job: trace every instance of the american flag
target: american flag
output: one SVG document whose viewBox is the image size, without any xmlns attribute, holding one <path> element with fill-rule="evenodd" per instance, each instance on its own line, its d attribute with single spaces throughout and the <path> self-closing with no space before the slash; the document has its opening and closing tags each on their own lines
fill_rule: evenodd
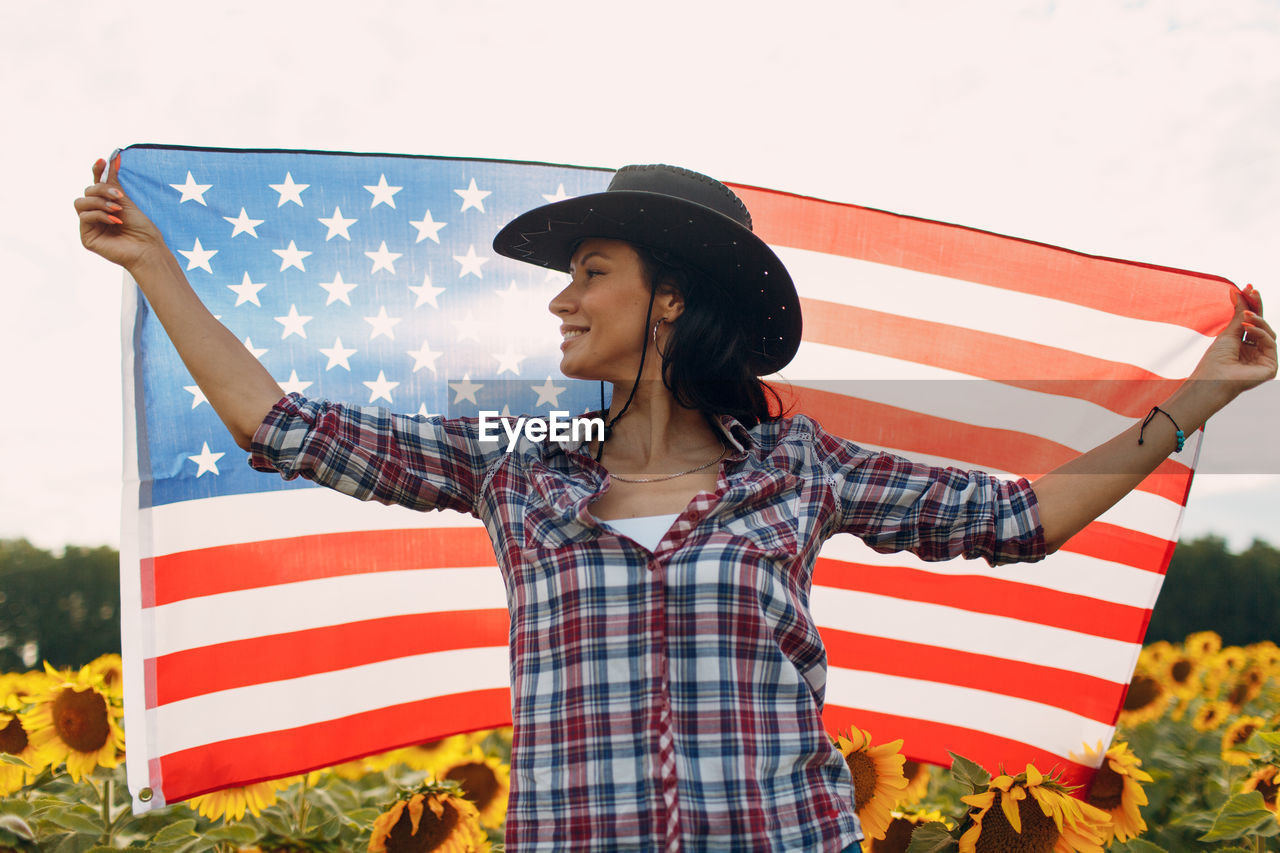
<svg viewBox="0 0 1280 853">
<path fill-rule="evenodd" d="M 465 731 L 509 724 L 506 602 L 486 532 L 475 519 L 450 512 L 421 513 L 358 502 L 303 482 L 287 482 L 251 471 L 130 281 L 126 281 L 124 323 L 127 447 L 122 572 L 129 783 L 139 809 Z M 510 217 L 543 203 L 604 189 L 609 170 L 502 161 L 294 151 L 244 151 L 141 145 L 124 149 L 118 172 L 125 189 L 160 228 L 204 302 L 290 392 L 427 414 L 581 412 L 599 405 L 598 388 L 559 375 L 557 324 L 545 306 L 565 277 L 492 254 L 491 237 Z M 788 265 L 802 298 L 806 330 L 800 352 L 781 377 L 795 406 L 838 436 L 928 462 L 1032 478 L 1121 431 L 1167 394 L 1229 319 L 1228 282 L 1221 278 L 1098 257 L 943 223 L 735 185 L 764 238 Z M 926 563 L 908 554 L 880 555 L 848 535 L 828 541 L 817 564 L 811 603 L 830 655 L 825 717 L 831 730 L 857 724 L 882 741 L 902 737 L 908 758 L 946 765 L 951 750 L 987 765 L 1056 767 L 1080 782 L 1092 771 L 1074 758 L 1087 743 L 1109 742 L 1177 533 L 1199 447 L 1199 434 L 1138 488 L 1044 563 L 991 569 L 983 562 Z"/>
</svg>

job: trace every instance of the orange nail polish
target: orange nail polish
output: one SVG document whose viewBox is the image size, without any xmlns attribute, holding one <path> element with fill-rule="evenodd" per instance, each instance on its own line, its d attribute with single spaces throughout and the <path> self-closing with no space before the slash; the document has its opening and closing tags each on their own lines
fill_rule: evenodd
<svg viewBox="0 0 1280 853">
<path fill-rule="evenodd" d="M 108 215 L 108 219 L 112 222 L 116 224 L 123 224 L 122 220 L 112 215 Z"/>
</svg>

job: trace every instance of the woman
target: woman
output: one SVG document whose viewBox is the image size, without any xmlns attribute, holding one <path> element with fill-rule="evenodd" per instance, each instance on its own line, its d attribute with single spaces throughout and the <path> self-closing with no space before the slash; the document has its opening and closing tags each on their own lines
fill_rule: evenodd
<svg viewBox="0 0 1280 853">
<path fill-rule="evenodd" d="M 495 237 L 495 251 L 570 274 L 570 282 L 548 307 L 561 321 L 564 374 L 613 385 L 605 439 L 587 445 L 523 440 L 510 451 L 478 439 L 475 421 L 404 417 L 290 397 L 199 302 L 155 229 L 113 180 L 101 182 L 105 163 L 98 161 L 94 183 L 76 203 L 84 245 L 130 270 L 210 403 L 257 468 L 307 477 L 357 497 L 425 509 L 446 507 L 477 515 L 489 530 L 508 591 L 514 731 L 508 849 L 856 850 L 861 836 L 853 811 L 850 773 L 821 727 L 825 655 L 807 606 L 811 568 L 822 540 L 849 531 L 881 551 L 908 549 L 927 559 L 982 556 L 991 563 L 1041 559 L 1132 489 L 1194 429 L 1241 391 L 1276 375 L 1276 341 L 1251 287 L 1238 299 L 1232 321 L 1186 383 L 1147 421 L 1031 484 L 918 465 L 832 437 L 807 417 L 779 418 L 758 378 L 782 368 L 800 345 L 799 304 L 786 269 L 751 230 L 749 214 L 733 193 L 713 179 L 669 166 L 626 167 L 604 192 L 556 203 L 519 216 Z"/>
</svg>

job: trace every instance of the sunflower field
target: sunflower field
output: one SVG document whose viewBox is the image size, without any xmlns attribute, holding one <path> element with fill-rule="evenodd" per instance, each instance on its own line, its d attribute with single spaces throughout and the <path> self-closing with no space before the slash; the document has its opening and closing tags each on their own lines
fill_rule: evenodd
<svg viewBox="0 0 1280 853">
<path fill-rule="evenodd" d="M 1280 730 L 1280 648 L 1271 642 L 1225 647 L 1217 633 L 1199 631 L 1178 644 L 1157 641 L 1142 650 L 1113 744 L 1082 744 L 1078 759 L 1101 767 L 1087 790 L 1067 788 L 1049 767 L 1002 768 L 996 777 L 960 755 L 947 771 L 906 761 L 901 740 L 879 739 L 859 728 L 832 733 L 832 744 L 846 757 L 857 791 L 854 804 L 867 835 L 867 853 L 962 853 L 1127 851 L 1145 853 L 1215 850 L 1221 853 L 1280 853 Z M 501 850 L 509 781 L 510 730 L 478 731 L 369 757 L 298 776 L 218 792 L 136 815 L 124 779 L 120 657 L 106 654 L 77 670 L 43 669 L 0 676 L 0 851 L 79 853 L 123 849 L 186 853 L 302 853 Z"/>
</svg>

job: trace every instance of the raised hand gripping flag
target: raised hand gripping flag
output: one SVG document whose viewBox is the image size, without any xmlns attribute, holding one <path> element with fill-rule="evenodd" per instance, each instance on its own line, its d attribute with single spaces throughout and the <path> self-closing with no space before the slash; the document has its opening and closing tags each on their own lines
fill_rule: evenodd
<svg viewBox="0 0 1280 853">
<path fill-rule="evenodd" d="M 129 783 L 139 809 L 510 721 L 505 593 L 484 528 L 469 516 L 368 505 L 308 484 L 253 472 L 186 371 L 136 287 L 127 281 L 124 315 L 126 449 L 122 583 Z M 509 218 L 547 201 L 602 190 L 611 172 L 555 165 L 424 157 L 146 146 L 125 149 L 118 168 L 123 187 L 157 224 L 204 302 L 290 392 L 427 414 L 582 412 L 598 405 L 597 386 L 567 381 L 558 373 L 557 324 L 545 307 L 564 277 L 493 255 L 491 237 Z M 1230 313 L 1226 279 L 1097 257 L 952 225 L 733 185 L 795 278 L 804 309 L 805 342 L 782 378 L 796 406 L 836 435 L 928 462 L 1033 478 L 1123 430 L 1185 378 Z M 987 765 L 1058 767 L 1077 783 L 1092 771 L 1076 758 L 1086 743 L 1109 742 L 1177 533 L 1199 448 L 1199 433 L 1136 490 L 1045 562 L 992 569 L 982 562 L 926 563 L 908 554 L 879 555 L 849 535 L 828 541 L 817 564 L 811 606 L 830 655 L 825 714 L 830 730 L 857 724 L 882 741 L 902 737 L 909 758 L 946 765 L 951 750 Z"/>
</svg>

